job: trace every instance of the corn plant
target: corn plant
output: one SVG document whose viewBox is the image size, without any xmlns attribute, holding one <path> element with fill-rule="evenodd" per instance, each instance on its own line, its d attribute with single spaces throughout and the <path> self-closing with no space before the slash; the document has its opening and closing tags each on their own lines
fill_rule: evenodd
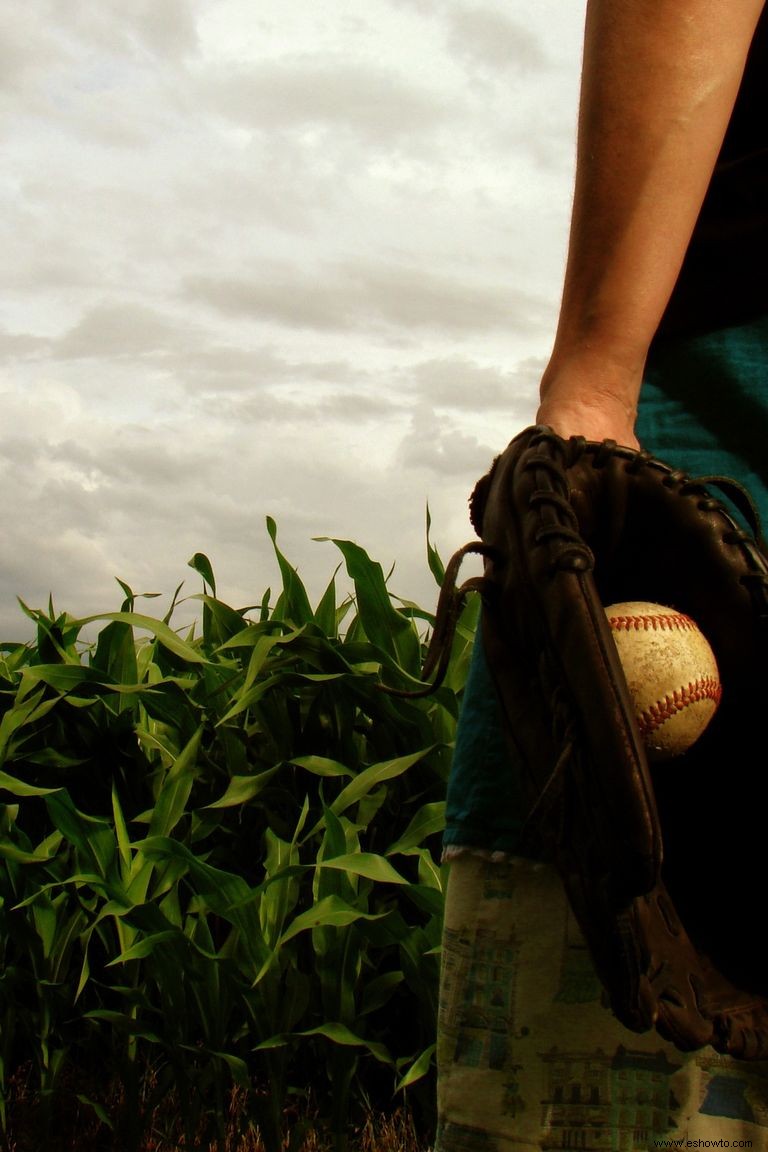
<svg viewBox="0 0 768 1152">
<path fill-rule="evenodd" d="M 381 691 L 381 680 L 406 689 L 418 680 L 431 613 L 392 597 L 380 566 L 352 541 L 335 540 L 355 593 L 339 596 L 335 575 L 314 609 L 299 575 L 279 550 L 275 522 L 267 521 L 283 585 L 274 603 L 268 590 L 254 606 L 236 610 L 217 598 L 213 568 L 202 553 L 189 562 L 203 580 L 197 623 L 180 631 L 172 626 L 180 589 L 162 619 L 137 611 L 138 597 L 124 583 L 121 610 L 81 619 L 48 609 L 23 608 L 36 625 L 33 643 L 0 645 L 0 1136 L 10 1146 L 14 1081 L 23 1069 L 35 1088 L 39 1146 L 52 1146 L 72 1098 L 114 1145 L 129 1152 L 140 1147 L 158 1100 L 174 1098 L 179 1113 L 168 1131 L 154 1136 L 192 1146 L 221 1138 L 225 1100 L 235 1084 L 250 1101 L 243 1123 L 258 1128 L 269 1151 L 282 1147 L 286 1104 L 310 1085 L 339 1150 L 360 1107 L 393 1108 L 406 1096 L 429 1134 L 442 895 L 439 843 L 451 746 L 477 609 L 469 604 L 460 619 L 446 682 L 429 698 L 396 697 Z M 443 567 L 428 537 L 428 563 L 439 581 Z"/>
</svg>

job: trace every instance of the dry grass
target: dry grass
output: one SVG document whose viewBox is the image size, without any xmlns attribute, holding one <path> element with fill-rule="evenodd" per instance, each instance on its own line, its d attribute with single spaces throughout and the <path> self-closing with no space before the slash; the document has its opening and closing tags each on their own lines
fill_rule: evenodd
<svg viewBox="0 0 768 1152">
<path fill-rule="evenodd" d="M 38 1096 L 30 1090 L 27 1078 L 19 1075 L 14 1078 L 7 1103 L 7 1125 L 5 1140 L 0 1132 L 0 1151 L 3 1152 L 87 1152 L 123 1152 L 121 1141 L 85 1100 L 85 1094 L 74 1089 L 59 1094 L 54 1112 L 46 1117 Z M 135 1152 L 268 1152 L 257 1125 L 249 1120 L 250 1094 L 234 1087 L 228 1101 L 222 1136 L 212 1141 L 203 1134 L 189 1142 L 180 1130 L 177 1103 L 173 1096 L 168 1096 L 143 1118 L 143 1137 Z M 401 1106 L 390 1113 L 369 1112 L 362 1123 L 348 1132 L 346 1152 L 429 1152 L 428 1146 L 418 1133 L 411 1114 Z M 324 1128 L 310 1093 L 304 1098 L 297 1097 L 285 1108 L 283 1152 L 338 1152 L 339 1146 Z M 114 1116 L 120 1110 L 121 1096 L 119 1089 L 109 1092 L 87 1093 L 92 1100 L 97 1094 L 107 1115 Z"/>
<path fill-rule="evenodd" d="M 380 1113 L 369 1113 L 364 1122 L 348 1134 L 348 1152 L 428 1152 L 424 1143 L 420 1141 L 411 1116 L 405 1109 L 398 1108 L 390 1114 Z M 303 1105 L 297 1104 L 292 1107 L 286 1125 L 287 1134 L 283 1143 L 283 1152 L 335 1152 L 337 1145 L 323 1129 L 307 1098 Z M 244 1133 L 238 1100 L 234 1100 L 227 1132 L 223 1140 L 192 1145 L 199 1152 L 268 1152 L 256 1126 Z M 142 1152 L 175 1152 L 190 1146 L 181 1141 L 151 1140 L 142 1148 Z"/>
</svg>

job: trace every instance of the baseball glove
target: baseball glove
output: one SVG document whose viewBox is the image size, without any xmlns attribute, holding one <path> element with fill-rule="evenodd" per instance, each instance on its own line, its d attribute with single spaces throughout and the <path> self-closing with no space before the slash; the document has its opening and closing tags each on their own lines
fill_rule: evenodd
<svg viewBox="0 0 768 1152">
<path fill-rule="evenodd" d="M 467 583 L 483 596 L 482 638 L 501 705 L 506 741 L 523 774 L 529 803 L 524 852 L 556 865 L 616 1017 L 635 1032 L 655 1028 L 684 1051 L 706 1046 L 745 1059 L 768 1058 L 768 967 L 756 934 L 767 855 L 768 766 L 762 762 L 768 615 L 768 564 L 761 548 L 712 492 L 713 480 L 696 481 L 643 452 L 577 438 L 564 441 L 546 427 L 532 427 L 514 439 L 473 492 L 470 517 L 482 542 L 466 548 L 484 554 L 484 576 Z M 695 619 L 716 654 L 722 685 L 722 702 L 707 730 L 685 754 L 657 766 L 648 761 L 603 605 L 642 600 L 669 605 Z M 727 489 L 728 497 L 740 501 L 743 490 Z"/>
</svg>

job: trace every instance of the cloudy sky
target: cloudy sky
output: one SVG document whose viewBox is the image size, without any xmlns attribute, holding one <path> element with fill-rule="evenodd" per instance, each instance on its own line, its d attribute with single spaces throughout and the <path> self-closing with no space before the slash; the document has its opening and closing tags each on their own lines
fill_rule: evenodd
<svg viewBox="0 0 768 1152">
<path fill-rule="evenodd" d="M 201 589 L 186 560 L 197 550 L 210 555 L 222 598 L 237 607 L 257 602 L 277 577 L 264 517 L 276 518 L 281 546 L 317 598 L 339 561 L 336 549 L 315 536 L 353 538 L 388 570 L 392 591 L 432 607 L 436 591 L 425 561 L 425 508 L 431 506 L 433 540 L 444 557 L 469 538 L 466 496 L 493 457 L 534 416 L 537 379 L 553 338 L 570 205 L 583 0 L 30 0 L 0 5 L 0 117 L 2 122 L 0 308 L 0 483 L 0 640 L 21 637 L 27 629 L 15 598 L 84 615 L 120 607 L 119 577 L 137 591 L 163 594 L 145 608 L 160 615 L 180 581 L 190 595 Z"/>
</svg>

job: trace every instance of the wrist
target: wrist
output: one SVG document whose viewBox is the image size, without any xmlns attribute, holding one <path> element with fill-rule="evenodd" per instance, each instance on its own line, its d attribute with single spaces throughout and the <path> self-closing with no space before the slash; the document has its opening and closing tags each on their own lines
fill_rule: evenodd
<svg viewBox="0 0 768 1152">
<path fill-rule="evenodd" d="M 572 359 L 565 363 L 551 362 L 542 378 L 537 423 L 546 424 L 563 437 L 579 435 L 591 440 L 613 439 L 620 444 L 634 448 L 638 446 L 634 431 L 643 368 L 630 368 L 606 362 L 604 358 L 594 360 L 583 356 L 578 362 Z"/>
<path fill-rule="evenodd" d="M 643 377 L 644 357 L 639 356 L 623 358 L 585 348 L 575 355 L 564 356 L 554 353 L 543 374 L 540 386 L 540 399 L 542 404 L 562 404 L 595 407 L 606 406 L 634 422 Z"/>
</svg>

